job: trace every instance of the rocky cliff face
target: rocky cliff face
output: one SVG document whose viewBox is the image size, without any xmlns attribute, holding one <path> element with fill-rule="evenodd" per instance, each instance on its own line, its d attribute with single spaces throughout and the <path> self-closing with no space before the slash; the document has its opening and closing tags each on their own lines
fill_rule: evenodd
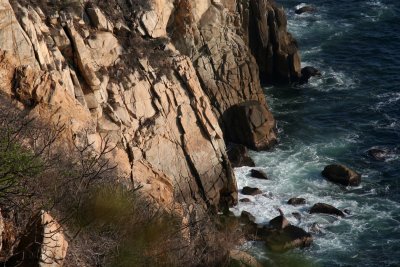
<svg viewBox="0 0 400 267">
<path fill-rule="evenodd" d="M 182 214 L 235 204 L 237 200 L 236 181 L 226 154 L 225 141 L 240 143 L 258 150 L 268 148 L 276 142 L 275 121 L 267 106 L 260 79 L 270 83 L 288 83 L 300 78 L 300 62 L 295 41 L 287 32 L 284 12 L 268 0 L 204 0 L 94 1 L 48 2 L 29 0 L 0 0 L 0 89 L 7 96 L 16 100 L 21 107 L 44 120 L 59 120 L 66 125 L 68 133 L 65 142 L 80 142 L 87 136 L 95 149 L 100 147 L 101 136 L 108 136 L 117 147 L 113 158 L 118 164 L 119 172 L 127 178 L 123 183 L 141 183 L 149 196 L 165 207 L 178 206 Z"/>
</svg>

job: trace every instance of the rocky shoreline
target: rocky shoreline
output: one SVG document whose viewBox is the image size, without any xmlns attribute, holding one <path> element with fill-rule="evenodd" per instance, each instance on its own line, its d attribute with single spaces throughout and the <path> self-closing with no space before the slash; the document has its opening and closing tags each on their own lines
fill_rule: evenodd
<svg viewBox="0 0 400 267">
<path fill-rule="evenodd" d="M 284 10 L 272 0 L 218 0 L 209 1 L 169 0 L 149 1 L 145 4 L 138 1 L 73 1 L 65 6 L 60 2 L 48 3 L 32 0 L 16 1 L 0 0 L 0 71 L 2 96 L 31 117 L 50 123 L 60 123 L 65 127 L 59 146 L 63 149 L 89 143 L 93 153 L 101 153 L 105 136 L 115 148 L 109 160 L 117 165 L 118 182 L 132 188 L 139 184 L 144 195 L 159 206 L 176 214 L 189 226 L 207 215 L 210 211 L 214 213 L 236 204 L 238 191 L 232 166 L 254 165 L 245 149 L 267 150 L 277 143 L 276 122 L 268 107 L 261 84 L 302 84 L 320 72 L 311 67 L 302 68 L 296 40 L 287 31 L 287 20 Z M 309 235 L 291 224 L 268 230 L 273 247 L 281 247 L 279 239 L 296 238 L 292 245 L 283 244 L 283 248 L 309 245 L 311 240 Z M 54 250 L 58 261 L 53 260 L 54 266 L 61 266 L 67 253 Z M 251 174 L 259 179 L 268 179 L 267 175 L 256 169 Z M 193 228 L 189 239 L 202 234 L 199 230 Z M 248 188 L 250 194 L 261 193 L 253 188 Z M 226 143 L 238 144 L 227 148 Z M 281 221 L 286 220 L 281 213 Z"/>
</svg>

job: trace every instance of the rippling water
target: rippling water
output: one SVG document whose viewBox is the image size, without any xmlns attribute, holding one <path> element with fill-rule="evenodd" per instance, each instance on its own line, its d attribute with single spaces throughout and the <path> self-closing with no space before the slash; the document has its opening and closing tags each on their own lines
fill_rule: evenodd
<svg viewBox="0 0 400 267">
<path fill-rule="evenodd" d="M 259 223 L 266 223 L 277 215 L 276 207 L 282 208 L 291 223 L 308 230 L 313 223 L 318 222 L 322 233 L 314 234 L 315 242 L 311 247 L 303 250 L 298 249 L 284 254 L 276 255 L 264 250 L 261 243 L 248 243 L 250 250 L 274 266 L 400 266 L 400 72 L 400 0 L 311 0 L 306 3 L 289 0 L 281 0 L 287 12 L 289 29 L 299 42 L 303 64 L 317 67 L 324 75 L 320 78 L 312 78 L 310 84 L 297 88 L 266 88 L 265 91 L 270 105 L 277 120 L 280 133 L 280 144 L 271 152 L 252 152 L 256 165 L 267 172 L 272 180 L 261 181 L 250 178 L 246 167 L 236 169 L 239 188 L 246 185 L 259 187 L 265 194 L 252 197 L 253 203 L 241 203 L 233 211 L 238 214 L 244 209 L 255 215 Z M 321 170 L 328 164 L 336 162 L 343 163 L 362 173 L 363 184 L 355 188 L 343 188 L 327 182 L 320 175 Z M 342 219 L 308 213 L 309 208 L 316 202 L 323 202 L 351 211 L 351 215 Z M 368 157 L 367 151 L 375 146 L 389 150 L 386 160 L 381 162 Z M 315 5 L 318 10 L 315 14 L 294 15 L 294 9 L 305 4 Z M 307 205 L 298 207 L 286 205 L 288 199 L 296 196 L 307 198 Z M 301 222 L 292 216 L 291 212 L 299 212 L 302 216 Z"/>
</svg>

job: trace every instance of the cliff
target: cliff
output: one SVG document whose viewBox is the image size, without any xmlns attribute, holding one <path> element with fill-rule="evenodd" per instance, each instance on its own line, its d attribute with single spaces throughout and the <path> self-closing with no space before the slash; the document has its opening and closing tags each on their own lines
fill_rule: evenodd
<svg viewBox="0 0 400 267">
<path fill-rule="evenodd" d="M 45 121 L 61 121 L 66 129 L 63 142 L 79 144 L 87 137 L 95 149 L 100 150 L 102 137 L 107 136 L 116 147 L 112 158 L 118 165 L 118 171 L 125 185 L 141 184 L 145 193 L 163 207 L 178 210 L 182 217 L 194 221 L 208 210 L 218 210 L 238 202 L 235 177 L 227 157 L 225 142 L 240 143 L 257 150 L 269 149 L 276 141 L 275 121 L 268 108 L 260 83 L 290 83 L 300 78 L 300 62 L 295 41 L 287 31 L 284 11 L 268 0 L 207 0 L 191 1 L 187 0 L 119 1 L 66 1 L 0 0 L 0 90 L 20 108 Z"/>
</svg>

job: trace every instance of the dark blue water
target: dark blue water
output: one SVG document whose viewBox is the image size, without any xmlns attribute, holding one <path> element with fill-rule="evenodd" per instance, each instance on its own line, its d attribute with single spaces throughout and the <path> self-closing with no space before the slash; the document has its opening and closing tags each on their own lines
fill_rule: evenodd
<svg viewBox="0 0 400 267">
<path fill-rule="evenodd" d="M 310 0 L 306 3 L 317 7 L 318 12 L 311 14 L 295 15 L 293 11 L 302 2 L 289 0 L 281 0 L 288 14 L 289 29 L 299 42 L 303 64 L 317 67 L 324 75 L 320 78 L 313 78 L 309 84 L 300 88 L 266 88 L 266 95 L 278 123 L 280 134 L 280 143 L 273 152 L 251 153 L 257 165 L 262 167 L 272 177 L 272 181 L 256 181 L 248 177 L 248 168 L 236 169 L 239 187 L 247 185 L 258 186 L 264 191 L 264 195 L 256 196 L 250 204 L 241 203 L 234 211 L 248 210 L 256 216 L 259 223 L 265 223 L 277 215 L 276 208 L 280 206 L 291 222 L 308 230 L 313 223 L 318 223 L 322 233 L 314 234 L 315 242 L 311 247 L 304 250 L 299 249 L 280 255 L 275 255 L 263 250 L 262 245 L 257 243 L 249 244 L 250 249 L 275 266 L 400 266 L 400 0 Z M 325 181 L 319 174 L 326 164 L 343 163 L 362 173 L 362 185 L 355 188 L 343 188 Z M 351 209 L 351 215 L 343 219 L 326 216 L 308 214 L 309 207 L 316 202 L 324 202 L 342 209 Z M 385 161 L 376 161 L 368 156 L 367 151 L 375 146 L 389 151 Z M 294 196 L 305 197 L 308 202 L 306 206 L 298 208 L 287 205 L 285 201 Z M 291 212 L 300 212 L 302 216 L 301 222 L 292 216 Z"/>
</svg>

